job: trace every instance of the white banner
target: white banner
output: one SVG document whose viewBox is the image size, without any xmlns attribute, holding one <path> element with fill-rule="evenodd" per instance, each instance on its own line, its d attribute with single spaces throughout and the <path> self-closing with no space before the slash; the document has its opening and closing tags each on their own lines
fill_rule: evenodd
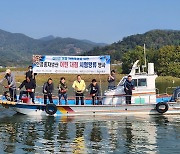
<svg viewBox="0 0 180 154">
<path fill-rule="evenodd" d="M 59 73 L 78 74 L 110 74 L 110 57 L 109 55 L 97 56 L 56 56 L 38 55 L 33 55 L 33 72 L 36 73 Z"/>
</svg>

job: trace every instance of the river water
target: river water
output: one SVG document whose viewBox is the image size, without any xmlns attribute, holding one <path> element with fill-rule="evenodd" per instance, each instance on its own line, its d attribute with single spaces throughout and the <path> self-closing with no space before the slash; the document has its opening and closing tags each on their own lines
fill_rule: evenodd
<svg viewBox="0 0 180 154">
<path fill-rule="evenodd" d="M 132 153 L 146 153 L 150 154 L 161 153 L 163 154 L 180 153 L 180 116 L 86 116 L 64 117 L 55 117 L 51 116 L 41 117 L 29 116 L 15 114 L 12 110 L 8 109 L 0 108 L 0 153 L 18 153 L 16 154 L 25 153 L 95 153 L 93 154 L 102 153 L 123 153 L 127 154 Z"/>
</svg>

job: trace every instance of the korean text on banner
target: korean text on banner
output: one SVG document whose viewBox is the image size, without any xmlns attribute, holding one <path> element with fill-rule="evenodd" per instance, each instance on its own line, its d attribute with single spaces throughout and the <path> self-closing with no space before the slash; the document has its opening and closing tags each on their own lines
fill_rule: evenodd
<svg viewBox="0 0 180 154">
<path fill-rule="evenodd" d="M 59 73 L 78 74 L 109 74 L 110 72 L 110 57 L 109 55 L 95 56 L 58 56 L 38 55 L 33 55 L 33 72 L 36 73 Z"/>
</svg>

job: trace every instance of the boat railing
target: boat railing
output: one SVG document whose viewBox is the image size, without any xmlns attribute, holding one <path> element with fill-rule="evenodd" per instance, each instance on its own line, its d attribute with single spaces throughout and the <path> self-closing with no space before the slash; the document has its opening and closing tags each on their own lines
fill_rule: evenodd
<svg viewBox="0 0 180 154">
<path fill-rule="evenodd" d="M 118 96 L 116 95 L 111 95 L 107 96 L 109 95 L 103 96 L 96 96 L 95 98 L 97 101 L 97 97 L 102 104 L 104 102 L 102 101 L 106 98 L 111 98 L 112 100 L 110 104 L 110 105 L 115 104 L 112 102 L 119 100 L 117 101 L 123 102 L 125 101 L 125 97 L 130 96 L 132 95 L 127 95 L 123 94 Z M 142 104 L 144 103 L 144 99 L 146 99 L 146 103 L 152 103 L 152 99 L 154 99 L 154 94 L 150 95 L 151 94 L 144 94 L 142 95 L 143 94 L 135 96 L 139 102 L 138 104 Z M 35 94 L 36 98 L 42 98 L 43 100 L 42 86 L 37 86 L 36 91 L 35 89 Z M 53 93 L 53 99 L 58 99 L 58 89 L 55 89 Z M 89 95 L 85 94 L 84 99 L 86 104 L 86 100 L 91 100 L 92 98 L 92 96 L 88 94 Z M 75 103 L 76 99 L 76 96 L 68 96 L 68 100 L 73 100 Z M 3 91 L 5 91 L 4 87 L 3 89 L 2 87 Z M 18 95 L 20 91 L 17 91 Z M 158 88 L 157 91 L 158 91 L 160 90 Z M 158 92 L 158 94 L 159 96 L 159 92 Z M 23 90 L 22 88 L 21 90 Z M 62 99 L 64 99 L 63 97 Z M 179 98 L 179 95 L 178 96 Z"/>
<path fill-rule="evenodd" d="M 107 105 L 114 105 L 125 104 L 123 103 L 118 103 L 120 102 L 125 102 L 125 100 L 127 96 L 132 96 L 130 95 L 124 95 L 120 96 L 95 96 L 95 101 L 96 103 L 94 104 Z M 154 95 L 143 95 L 141 96 L 136 96 L 137 99 L 138 97 L 139 102 L 137 103 L 132 103 L 135 104 L 149 104 L 153 102 L 151 100 L 153 96 L 154 98 Z M 90 104 L 86 102 L 91 101 L 92 101 L 92 96 L 83 96 L 84 100 L 84 104 L 86 105 L 87 104 L 91 105 Z M 74 102 L 74 104 L 76 104 L 75 101 L 76 103 L 76 98 L 80 96 L 68 96 L 67 99 L 68 102 L 70 100 Z M 105 103 L 104 100 L 105 99 L 110 99 L 112 100 L 108 103 Z M 56 96 L 54 97 L 53 98 L 53 99 L 58 101 L 58 97 Z M 41 97 L 37 97 L 36 95 L 36 98 L 41 98 L 41 101 L 43 101 L 43 96 Z M 61 101 L 65 99 L 62 96 Z M 145 102 L 145 98 L 146 96 L 146 100 Z M 80 98 L 79 101 L 80 103 Z M 118 98 L 118 102 L 117 100 Z M 116 101 L 117 103 L 115 103 Z M 64 102 L 63 103 L 64 105 Z"/>
<path fill-rule="evenodd" d="M 175 87 L 167 87 L 166 89 L 166 93 L 168 96 L 168 90 L 177 88 Z"/>
</svg>

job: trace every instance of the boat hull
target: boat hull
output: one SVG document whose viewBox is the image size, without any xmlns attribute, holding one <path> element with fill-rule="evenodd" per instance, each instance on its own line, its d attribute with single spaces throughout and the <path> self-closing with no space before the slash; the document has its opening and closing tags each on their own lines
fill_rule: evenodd
<svg viewBox="0 0 180 154">
<path fill-rule="evenodd" d="M 140 115 L 145 114 L 143 115 L 148 115 L 163 114 L 156 111 L 156 104 L 148 104 L 138 105 L 132 104 L 130 105 L 57 105 L 57 112 L 53 115 L 56 116 L 61 116 L 63 115 L 67 116 L 76 115 Z M 15 111 L 18 113 L 19 113 L 27 115 L 39 115 L 43 116 L 48 115 L 46 111 L 46 105 L 42 104 L 31 104 L 19 103 L 21 104 L 16 104 L 14 105 L 8 104 L 8 107 L 10 107 Z M 164 114 L 180 114 L 180 104 L 173 102 L 175 103 L 168 103 L 169 108 L 167 112 L 163 113 Z"/>
</svg>

